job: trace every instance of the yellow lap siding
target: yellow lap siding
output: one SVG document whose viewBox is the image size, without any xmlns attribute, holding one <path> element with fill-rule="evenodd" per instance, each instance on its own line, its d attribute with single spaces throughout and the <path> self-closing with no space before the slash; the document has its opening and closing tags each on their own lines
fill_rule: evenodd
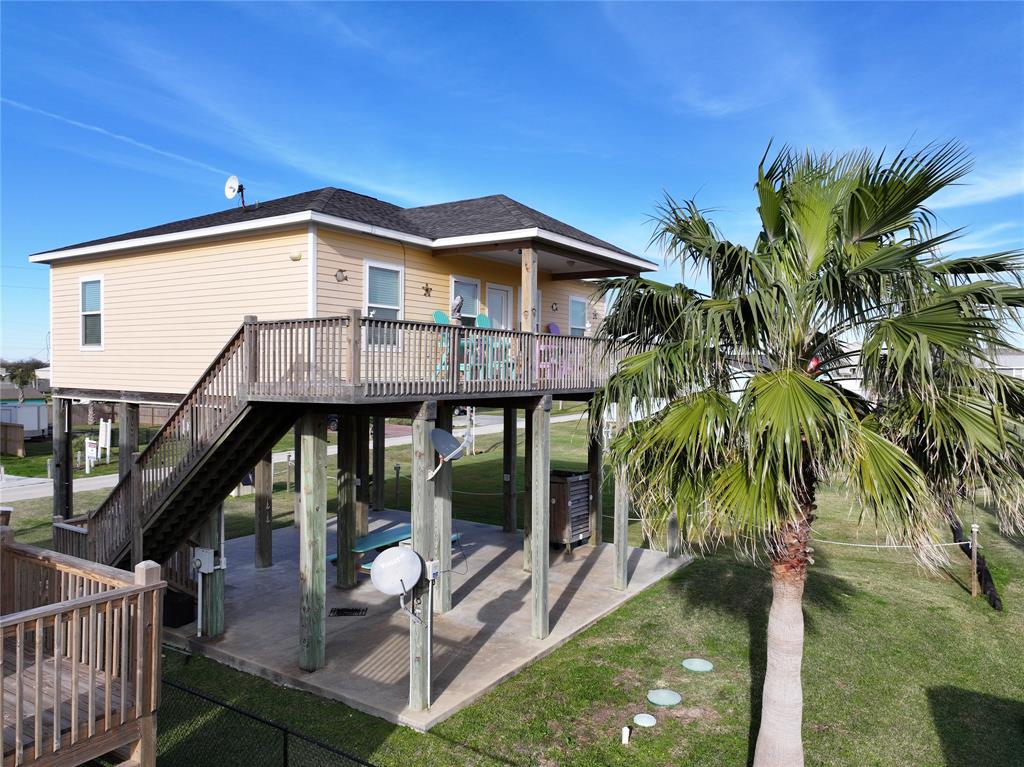
<svg viewBox="0 0 1024 767">
<path fill-rule="evenodd" d="M 451 276 L 455 275 L 479 281 L 481 311 L 487 313 L 486 287 L 488 282 L 513 288 L 514 318 L 518 322 L 519 292 L 521 273 L 519 265 L 508 264 L 482 258 L 436 255 L 427 250 L 396 243 L 321 229 L 318 241 L 317 315 L 328 316 L 347 313 L 350 308 L 364 310 L 364 268 L 367 261 L 404 268 L 403 294 L 404 298 L 403 319 L 431 322 L 435 310 L 449 311 L 451 299 Z M 546 332 L 547 323 L 556 322 L 565 335 L 569 332 L 569 295 L 577 295 L 588 300 L 592 298 L 593 284 L 582 281 L 551 281 L 547 273 L 538 274 L 538 284 L 542 294 L 541 331 Z M 603 317 L 603 304 L 590 303 L 587 319 L 596 327 L 593 310 Z M 345 270 L 345 280 L 340 282 L 335 277 L 339 269 Z M 558 303 L 557 311 L 550 308 L 553 301 Z M 429 286 L 429 296 L 423 289 Z"/>
<path fill-rule="evenodd" d="M 52 386 L 63 388 L 117 390 L 185 394 L 247 314 L 256 314 L 263 320 L 306 316 L 308 261 L 306 228 L 298 230 L 112 256 L 52 264 Z M 103 351 L 80 351 L 79 300 L 80 280 L 92 276 L 103 278 Z"/>
</svg>

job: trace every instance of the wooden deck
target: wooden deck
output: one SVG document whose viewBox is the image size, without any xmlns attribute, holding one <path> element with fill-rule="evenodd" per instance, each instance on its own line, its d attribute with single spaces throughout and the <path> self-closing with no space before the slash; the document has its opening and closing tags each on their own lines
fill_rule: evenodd
<svg viewBox="0 0 1024 767">
<path fill-rule="evenodd" d="M 113 668 L 104 669 L 101 664 L 89 664 L 43 651 L 37 658 L 34 638 L 30 632 L 25 640 L 28 646 L 22 654 L 17 653 L 17 636 L 4 638 L 2 679 L 3 689 L 3 752 L 6 763 L 14 763 L 14 753 L 20 750 L 29 761 L 47 752 L 69 747 L 74 743 L 112 730 L 127 722 L 134 709 L 134 691 L 132 683 L 112 674 Z M 35 743 L 53 745 L 35 753 Z M 88 688 L 81 685 L 79 680 L 90 680 Z M 23 665 L 20 670 L 16 667 L 19 656 Z"/>
<path fill-rule="evenodd" d="M 133 760 L 144 766 L 154 764 L 154 714 L 159 704 L 160 634 L 163 589 L 159 566 L 150 561 L 137 566 L 135 574 L 13 542 L 9 528 L 0 528 L 0 673 L 3 766 L 40 765 L 79 765 L 127 745 L 133 749 Z"/>
</svg>

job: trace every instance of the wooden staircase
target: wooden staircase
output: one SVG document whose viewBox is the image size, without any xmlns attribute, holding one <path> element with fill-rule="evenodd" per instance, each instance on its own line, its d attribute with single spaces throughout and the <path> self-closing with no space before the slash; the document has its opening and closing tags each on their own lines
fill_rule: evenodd
<svg viewBox="0 0 1024 767">
<path fill-rule="evenodd" d="M 302 411 L 297 403 L 249 401 L 248 392 L 259 366 L 256 354 L 255 322 L 247 322 L 235 333 L 143 452 L 134 456 L 131 471 L 112 490 L 109 496 L 94 510 L 77 520 L 85 539 L 75 541 L 74 551 L 63 552 L 82 556 L 110 565 L 123 566 L 144 559 L 167 562 L 233 487 L 238 485 L 255 464 L 288 432 Z M 54 536 L 59 551 L 68 536 Z"/>
</svg>

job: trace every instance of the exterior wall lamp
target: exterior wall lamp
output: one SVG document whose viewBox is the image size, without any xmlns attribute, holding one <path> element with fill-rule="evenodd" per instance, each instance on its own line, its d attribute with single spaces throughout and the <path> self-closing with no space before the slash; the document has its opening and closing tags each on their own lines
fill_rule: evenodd
<svg viewBox="0 0 1024 767">
<path fill-rule="evenodd" d="M 346 270 L 342 269 L 338 269 L 335 274 L 335 278 L 337 282 L 344 282 L 348 281 L 348 276 Z"/>
<path fill-rule="evenodd" d="M 557 312 L 559 306 L 557 302 L 553 302 L 551 305 L 551 311 L 553 312 Z"/>
</svg>

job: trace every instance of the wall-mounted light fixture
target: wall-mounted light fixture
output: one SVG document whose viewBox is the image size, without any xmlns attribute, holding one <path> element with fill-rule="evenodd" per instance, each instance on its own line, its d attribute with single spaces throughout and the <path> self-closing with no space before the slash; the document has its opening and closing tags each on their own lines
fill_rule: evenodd
<svg viewBox="0 0 1024 767">
<path fill-rule="evenodd" d="M 551 305 L 551 311 L 553 312 L 557 312 L 558 310 L 558 306 L 559 306 L 557 302 L 553 302 Z"/>
<path fill-rule="evenodd" d="M 432 291 L 432 287 L 428 283 L 424 283 L 423 288 L 423 294 L 428 297 L 431 296 Z"/>
<path fill-rule="evenodd" d="M 290 253 L 289 257 L 293 262 L 297 262 L 301 260 L 302 256 L 302 250 L 295 250 Z"/>
<path fill-rule="evenodd" d="M 593 310 L 592 315 L 592 319 L 596 321 L 599 317 L 597 310 Z"/>
<path fill-rule="evenodd" d="M 338 269 L 335 274 L 335 278 L 337 282 L 344 282 L 348 281 L 348 276 L 346 270 L 342 269 Z"/>
</svg>

